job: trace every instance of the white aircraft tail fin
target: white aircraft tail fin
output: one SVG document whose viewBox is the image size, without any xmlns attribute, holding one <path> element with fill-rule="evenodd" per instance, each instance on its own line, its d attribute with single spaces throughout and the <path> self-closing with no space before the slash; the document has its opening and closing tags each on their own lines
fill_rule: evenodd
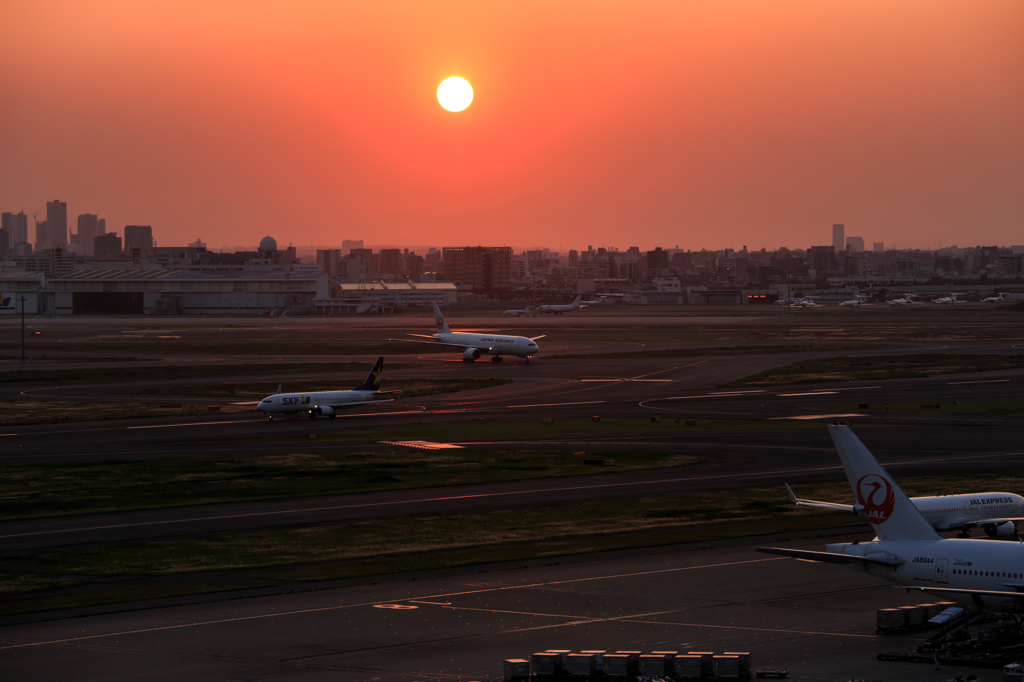
<svg viewBox="0 0 1024 682">
<path fill-rule="evenodd" d="M 935 530 L 848 426 L 830 425 L 828 428 L 853 490 L 857 505 L 864 507 L 861 515 L 869 521 L 880 540 L 915 540 L 934 539 L 939 537 Z"/>
<path fill-rule="evenodd" d="M 436 303 L 431 303 L 435 316 L 435 321 L 437 329 L 437 333 L 442 333 L 447 334 L 451 331 L 444 317 Z"/>
<path fill-rule="evenodd" d="M 582 295 L 578 294 L 572 304 L 574 306 L 579 307 L 581 303 Z"/>
</svg>

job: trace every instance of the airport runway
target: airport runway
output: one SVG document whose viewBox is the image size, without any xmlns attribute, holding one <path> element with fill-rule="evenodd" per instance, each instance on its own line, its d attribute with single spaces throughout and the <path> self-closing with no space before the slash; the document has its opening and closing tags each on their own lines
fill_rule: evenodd
<svg viewBox="0 0 1024 682">
<path fill-rule="evenodd" d="M 0 666 L 11 680 L 147 680 L 151 682 L 258 680 L 384 682 L 501 680 L 503 660 L 550 649 L 586 650 L 751 652 L 754 667 L 786 668 L 795 682 L 865 680 L 936 681 L 974 672 L 983 680 L 996 679 L 1000 671 L 950 667 L 935 672 L 930 664 L 877 662 L 880 651 L 911 652 L 930 633 L 876 636 L 875 609 L 922 603 L 919 598 L 846 568 L 788 560 L 753 552 L 751 541 L 712 548 L 684 547 L 557 560 L 529 565 L 503 565 L 350 583 L 302 593 L 184 605 L 0 628 Z M 787 541 L 786 545 L 819 549 L 824 540 Z"/>
<path fill-rule="evenodd" d="M 629 343 L 566 340 L 548 343 L 533 363 L 465 363 L 446 355 L 388 355 L 388 364 L 417 363 L 416 369 L 384 370 L 386 378 L 509 377 L 514 383 L 489 389 L 411 399 L 343 414 L 339 419 L 269 421 L 254 411 L 183 417 L 0 428 L 0 463 L 278 455 L 403 447 L 387 443 L 309 439 L 354 427 L 404 426 L 535 420 L 578 420 L 582 427 L 574 432 L 514 438 L 487 437 L 457 441 L 468 447 L 537 448 L 592 452 L 628 448 L 697 455 L 700 464 L 676 470 L 199 507 L 3 523 L 0 555 L 230 532 L 658 496 L 842 480 L 841 468 L 823 424 L 835 420 L 850 421 L 894 476 L 1019 471 L 1024 463 L 1020 418 L 1013 413 L 886 412 L 878 406 L 1014 401 L 1024 394 L 1024 371 L 730 390 L 724 383 L 801 358 L 834 357 L 836 349 L 664 358 L 566 357 L 620 349 Z M 309 592 L 238 598 L 229 593 L 176 605 L 29 623 L 0 626 L 0 668 L 16 679 L 126 679 L 485 680 L 500 678 L 502 660 L 549 648 L 586 649 L 752 651 L 755 666 L 786 666 L 796 680 L 940 680 L 955 674 L 915 664 L 878 663 L 873 656 L 881 649 L 911 650 L 920 637 L 875 637 L 874 608 L 910 603 L 902 592 L 851 571 L 761 555 L 740 544 L 536 562 L 318 586 Z M 1020 353 L 1002 320 L 992 338 L 958 339 L 954 330 L 929 341 L 844 342 L 844 354 Z M 138 401 L 145 381 L 117 386 L 44 386 L 0 392 L 0 399 Z M 674 426 L 607 437 L 586 432 L 593 415 L 605 420 L 658 418 Z M 778 320 L 748 315 L 716 339 L 666 343 L 664 347 L 730 347 L 739 328 L 757 334 Z M 611 318 L 516 322 L 524 333 L 542 323 L 588 335 L 613 324 Z M 278 339 L 281 326 L 300 332 L 307 321 L 260 321 L 249 330 L 231 329 L 224 332 Z M 743 430 L 686 430 L 690 420 L 743 424 Z M 185 328 L 152 330 L 156 337 L 214 333 Z M 793 328 L 793 338 L 769 338 L 767 345 L 812 343 Z M 252 359 L 253 372 L 265 378 L 274 358 Z M 368 357 L 315 355 L 322 362 L 373 361 Z M 81 336 L 81 323 L 57 320 L 71 339 Z M 363 371 L 324 379 L 354 386 Z M 881 312 L 891 330 L 911 318 Z M 238 362 L 238 358 L 203 356 L 189 362 Z M 338 323 L 308 322 L 312 334 Z M 823 541 L 814 539 L 793 544 L 818 550 Z M 371 337 L 383 331 L 374 326 L 355 335 Z M 848 333 L 837 325 L 837 340 Z"/>
</svg>

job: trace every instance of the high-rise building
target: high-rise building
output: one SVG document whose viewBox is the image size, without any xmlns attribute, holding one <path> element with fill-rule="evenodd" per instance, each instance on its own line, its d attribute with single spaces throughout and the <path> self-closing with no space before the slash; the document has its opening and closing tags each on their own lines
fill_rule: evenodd
<svg viewBox="0 0 1024 682">
<path fill-rule="evenodd" d="M 124 227 L 124 250 L 125 254 L 133 258 L 148 256 L 153 252 L 154 246 L 152 227 L 148 225 L 129 225 Z"/>
<path fill-rule="evenodd" d="M 316 255 L 317 257 L 317 263 L 320 269 L 328 275 L 329 279 L 337 279 L 341 271 L 342 251 L 339 249 L 317 249 Z"/>
<path fill-rule="evenodd" d="M 841 254 L 845 249 L 844 229 L 844 224 L 833 224 L 832 229 L 832 241 L 834 252 L 837 254 Z"/>
<path fill-rule="evenodd" d="M 115 233 L 106 233 L 106 234 L 95 237 L 93 247 L 93 256 L 100 258 L 115 258 L 122 255 L 122 238 Z"/>
<path fill-rule="evenodd" d="M 66 249 L 68 245 L 68 235 L 67 208 L 66 203 L 59 200 L 47 202 L 47 218 L 45 222 L 37 222 L 36 229 L 36 250 Z"/>
<path fill-rule="evenodd" d="M 77 227 L 78 249 L 79 255 L 86 256 L 90 256 L 94 255 L 94 241 L 96 237 L 106 234 L 105 225 L 105 220 L 100 220 L 96 214 L 79 214 L 77 222 Z"/>
<path fill-rule="evenodd" d="M 341 249 L 344 253 L 349 254 L 353 250 L 360 250 L 364 248 L 363 240 L 343 240 Z"/>
<path fill-rule="evenodd" d="M 873 245 L 873 251 L 877 253 L 884 253 L 885 249 L 884 246 L 884 242 L 874 242 Z"/>
<path fill-rule="evenodd" d="M 856 236 L 846 237 L 846 249 L 848 252 L 855 253 L 863 252 L 865 249 L 864 238 Z"/>
<path fill-rule="evenodd" d="M 494 293 L 506 291 L 510 288 L 512 252 L 512 247 L 447 247 L 443 249 L 444 277 L 472 290 L 476 293 Z"/>
<path fill-rule="evenodd" d="M 11 249 L 18 243 L 28 243 L 28 216 L 22 211 L 16 214 L 6 212 L 2 214 L 2 223 L 0 226 L 8 232 Z"/>
</svg>

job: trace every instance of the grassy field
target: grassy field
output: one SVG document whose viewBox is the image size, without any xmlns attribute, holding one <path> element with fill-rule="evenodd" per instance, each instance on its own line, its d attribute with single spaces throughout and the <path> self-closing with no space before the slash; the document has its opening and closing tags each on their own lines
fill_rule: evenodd
<svg viewBox="0 0 1024 682">
<path fill-rule="evenodd" d="M 316 581 L 493 562 L 521 560 L 763 534 L 864 526 L 847 515 L 793 506 L 782 489 L 716 493 L 533 509 L 498 511 L 487 514 L 385 521 L 150 543 L 134 546 L 44 554 L 0 561 L 0 615 L 227 590 L 282 583 Z M 907 479 L 900 482 L 910 496 L 944 494 L 961 490 L 1014 490 L 1024 485 L 1024 475 L 1007 476 L 960 476 Z M 796 486 L 797 496 L 847 503 L 851 493 L 846 484 Z M 161 576 L 161 580 L 128 584 L 106 580 Z"/>
<path fill-rule="evenodd" d="M 600 459 L 587 459 L 565 452 L 447 449 L 324 455 L 300 454 L 244 458 L 141 460 L 6 465 L 0 478 L 0 521 L 36 517 L 78 515 L 131 510 L 324 495 L 554 477 L 683 466 L 698 460 L 680 455 L 624 451 L 602 454 Z"/>
<path fill-rule="evenodd" d="M 907 378 L 919 378 L 936 375 L 1024 368 L 1024 355 L 927 354 L 916 357 L 895 356 L 885 357 L 828 358 L 803 361 L 775 368 L 732 383 L 731 386 L 752 386 L 844 381 L 864 381 Z"/>
</svg>

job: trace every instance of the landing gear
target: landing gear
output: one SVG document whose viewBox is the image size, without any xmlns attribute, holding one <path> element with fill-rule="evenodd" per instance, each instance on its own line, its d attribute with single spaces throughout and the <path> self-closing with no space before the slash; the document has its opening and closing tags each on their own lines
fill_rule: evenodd
<svg viewBox="0 0 1024 682">
<path fill-rule="evenodd" d="M 315 410 L 310 410 L 309 413 L 309 419 L 314 419 L 316 418 L 316 414 Z"/>
<path fill-rule="evenodd" d="M 499 363 L 503 362 L 503 358 L 499 355 L 491 358 L 491 362 Z"/>
</svg>

